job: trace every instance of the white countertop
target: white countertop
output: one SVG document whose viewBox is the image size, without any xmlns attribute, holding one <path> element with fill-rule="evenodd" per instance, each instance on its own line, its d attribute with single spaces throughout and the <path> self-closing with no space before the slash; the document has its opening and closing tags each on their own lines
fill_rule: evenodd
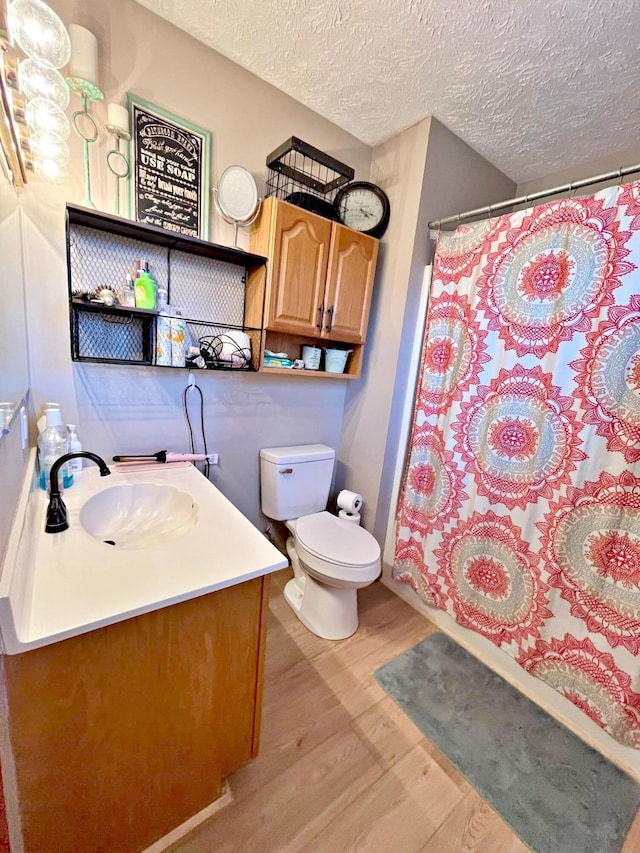
<svg viewBox="0 0 640 853">
<path fill-rule="evenodd" d="M 0 580 L 0 628 L 5 653 L 13 654 L 35 648 L 261 576 L 285 567 L 289 562 L 195 467 L 159 469 L 142 473 L 114 473 L 102 479 L 93 465 L 84 469 L 73 486 L 63 496 L 68 512 L 69 530 L 56 534 L 44 533 L 47 494 L 25 483 Z M 135 483 L 167 484 L 190 494 L 198 505 L 197 522 L 183 536 L 139 549 L 118 549 L 93 538 L 80 526 L 79 510 L 90 497 L 112 486 Z"/>
</svg>

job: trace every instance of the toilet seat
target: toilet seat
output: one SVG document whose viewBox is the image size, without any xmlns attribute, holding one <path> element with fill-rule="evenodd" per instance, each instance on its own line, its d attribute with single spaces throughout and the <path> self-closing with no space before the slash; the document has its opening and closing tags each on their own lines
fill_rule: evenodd
<svg viewBox="0 0 640 853">
<path fill-rule="evenodd" d="M 367 531 L 353 523 L 324 511 L 299 518 L 295 526 L 295 537 L 298 550 L 303 561 L 310 569 L 336 581 L 363 582 L 375 580 L 380 572 L 380 546 L 373 536 Z"/>
<path fill-rule="evenodd" d="M 298 518 L 296 526 L 296 538 L 309 552 L 332 563 L 354 567 L 369 565 L 380 557 L 380 546 L 371 534 L 363 528 L 356 524 L 323 511 Z"/>
</svg>

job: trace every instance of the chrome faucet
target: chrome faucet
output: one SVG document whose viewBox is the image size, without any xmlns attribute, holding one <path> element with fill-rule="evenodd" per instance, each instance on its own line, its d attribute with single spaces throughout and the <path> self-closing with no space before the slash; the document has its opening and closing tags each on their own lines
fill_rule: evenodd
<svg viewBox="0 0 640 853">
<path fill-rule="evenodd" d="M 57 533 L 68 529 L 67 510 L 60 493 L 58 475 L 61 468 L 68 460 L 76 458 L 87 458 L 99 466 L 101 478 L 112 473 L 102 458 L 95 454 L 87 451 L 77 451 L 65 454 L 57 459 L 51 468 L 50 477 L 50 497 L 46 515 L 45 533 Z"/>
</svg>

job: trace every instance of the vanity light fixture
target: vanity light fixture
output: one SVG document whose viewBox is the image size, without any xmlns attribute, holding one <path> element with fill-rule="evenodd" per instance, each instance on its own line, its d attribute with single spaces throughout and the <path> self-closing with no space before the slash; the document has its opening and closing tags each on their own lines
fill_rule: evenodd
<svg viewBox="0 0 640 853">
<path fill-rule="evenodd" d="M 71 50 L 69 35 L 61 20 L 50 7 L 40 0 L 14 0 L 9 7 L 9 26 L 13 38 L 28 57 L 45 62 L 57 69 L 66 65 L 69 61 Z"/>
<path fill-rule="evenodd" d="M 2 170 L 13 184 L 18 187 L 23 186 L 27 179 L 27 170 L 33 167 L 28 138 L 28 130 L 26 126 L 25 101 L 18 88 L 18 48 L 14 45 L 9 32 L 8 9 L 6 0 L 0 0 L 0 149 L 1 153 L 0 160 Z"/>
<path fill-rule="evenodd" d="M 43 133 L 62 141 L 66 140 L 70 133 L 69 121 L 64 113 L 57 105 L 42 97 L 37 97 L 27 103 L 26 114 L 27 125 L 35 133 Z"/>
<path fill-rule="evenodd" d="M 48 64 L 39 60 L 29 58 L 22 61 L 19 66 L 18 75 L 20 89 L 28 99 L 43 98 L 55 105 L 61 110 L 65 111 L 69 103 L 70 95 L 69 89 L 59 71 Z"/>
<path fill-rule="evenodd" d="M 34 172 L 50 180 L 59 180 L 70 154 L 65 141 L 69 132 L 69 123 L 63 112 L 68 103 L 69 95 L 64 80 L 58 70 L 70 60 L 70 39 L 62 21 L 48 5 L 40 0 L 15 0 L 8 6 L 6 0 L 0 0 L 0 141 L 10 178 L 17 187 L 26 183 L 28 171 Z"/>
</svg>

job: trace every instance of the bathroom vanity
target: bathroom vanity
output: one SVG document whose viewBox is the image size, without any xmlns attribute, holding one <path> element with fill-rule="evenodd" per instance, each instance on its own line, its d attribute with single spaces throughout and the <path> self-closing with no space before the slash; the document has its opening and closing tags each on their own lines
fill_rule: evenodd
<svg viewBox="0 0 640 853">
<path fill-rule="evenodd" d="M 224 779 L 258 752 L 269 574 L 287 564 L 280 553 L 203 477 L 191 466 L 177 470 L 99 477 L 96 469 L 84 469 L 79 483 L 64 495 L 71 527 L 62 534 L 48 535 L 42 531 L 46 496 L 27 485 L 21 500 L 22 520 L 13 531 L 0 585 L 0 617 L 5 653 L 2 658 L 5 725 L 9 736 L 2 745 L 2 762 L 10 820 L 20 822 L 24 849 L 35 853 L 83 851 L 142 851 L 212 804 L 224 790 Z M 191 495 L 198 514 L 183 533 L 114 548 L 87 531 L 90 526 L 82 510 L 93 496 L 114 488 L 140 485 L 169 488 Z"/>
</svg>

